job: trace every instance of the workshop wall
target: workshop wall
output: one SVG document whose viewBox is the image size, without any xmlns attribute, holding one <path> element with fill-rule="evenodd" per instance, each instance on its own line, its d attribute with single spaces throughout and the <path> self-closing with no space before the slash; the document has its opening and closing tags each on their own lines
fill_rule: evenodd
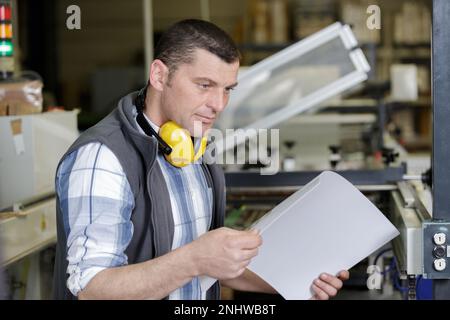
<svg viewBox="0 0 450 320">
<path fill-rule="evenodd" d="M 143 49 L 143 24 L 142 1 L 100 0 L 96 1 L 82 0 L 60 0 L 58 4 L 57 14 L 59 78 L 61 82 L 63 102 L 67 107 L 80 107 L 84 109 L 89 105 L 88 90 L 90 77 L 95 69 L 103 67 L 144 66 Z M 201 18 L 201 12 L 200 1 L 196 0 L 179 1 L 175 0 L 153 0 L 154 27 L 155 33 L 161 32 L 174 22 L 186 18 Z M 245 1 L 230 0 L 228 1 L 215 1 L 210 6 L 210 19 L 228 32 L 232 33 L 237 20 L 245 11 Z M 68 30 L 65 26 L 67 16 L 66 9 L 70 4 L 77 4 L 81 9 L 82 30 Z"/>
</svg>

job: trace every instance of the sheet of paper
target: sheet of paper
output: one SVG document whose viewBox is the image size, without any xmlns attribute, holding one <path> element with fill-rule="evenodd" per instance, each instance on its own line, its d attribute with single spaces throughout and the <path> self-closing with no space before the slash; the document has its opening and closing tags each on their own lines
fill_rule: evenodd
<svg viewBox="0 0 450 320">
<path fill-rule="evenodd" d="M 312 297 L 311 284 L 322 272 L 337 274 L 340 270 L 349 269 L 391 240 L 399 235 L 398 231 L 374 204 L 349 182 L 338 174 L 326 170 L 301 189 L 286 199 L 252 226 L 261 231 L 263 242 L 258 254 L 249 265 L 249 269 L 257 274 L 272 286 L 286 299 L 308 299 Z"/>
</svg>

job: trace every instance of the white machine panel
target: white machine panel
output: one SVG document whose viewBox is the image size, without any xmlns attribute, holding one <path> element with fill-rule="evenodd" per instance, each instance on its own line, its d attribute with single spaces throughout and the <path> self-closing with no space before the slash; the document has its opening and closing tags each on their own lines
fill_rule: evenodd
<svg viewBox="0 0 450 320">
<path fill-rule="evenodd" d="M 11 207 L 16 204 L 26 200 L 54 192 L 54 184 L 55 172 L 58 161 L 78 135 L 77 122 L 78 111 L 60 111 L 29 115 L 17 116 L 0 116 L 0 210 Z"/>
</svg>

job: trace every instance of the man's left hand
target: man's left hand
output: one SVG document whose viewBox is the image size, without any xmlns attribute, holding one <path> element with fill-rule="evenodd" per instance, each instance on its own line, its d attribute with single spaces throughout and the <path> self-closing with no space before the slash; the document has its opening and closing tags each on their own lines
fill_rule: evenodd
<svg viewBox="0 0 450 320">
<path fill-rule="evenodd" d="M 326 273 L 322 273 L 318 278 L 313 281 L 312 288 L 314 293 L 313 300 L 327 300 L 331 297 L 336 296 L 337 292 L 341 289 L 343 285 L 343 281 L 349 279 L 349 271 L 343 270 L 336 276 L 331 275 Z"/>
</svg>

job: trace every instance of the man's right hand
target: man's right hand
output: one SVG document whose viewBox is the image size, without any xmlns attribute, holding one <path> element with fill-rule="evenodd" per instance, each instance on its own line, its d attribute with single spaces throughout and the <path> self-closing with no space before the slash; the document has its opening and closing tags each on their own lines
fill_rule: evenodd
<svg viewBox="0 0 450 320">
<path fill-rule="evenodd" d="M 206 233 L 188 245 L 191 252 L 191 256 L 198 275 L 206 275 L 221 280 L 232 279 L 241 275 L 250 262 L 252 258 L 258 254 L 258 248 L 262 243 L 262 239 L 257 230 L 245 231 L 239 231 L 223 227 Z"/>
</svg>

